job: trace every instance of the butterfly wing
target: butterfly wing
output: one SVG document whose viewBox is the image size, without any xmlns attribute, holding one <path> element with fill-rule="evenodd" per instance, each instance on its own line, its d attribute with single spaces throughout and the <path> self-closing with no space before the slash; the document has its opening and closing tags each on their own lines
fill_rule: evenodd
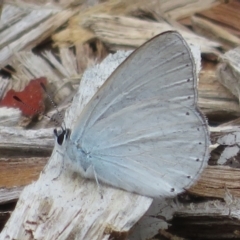
<svg viewBox="0 0 240 240">
<path fill-rule="evenodd" d="M 157 36 L 143 45 L 130 55 L 114 72 L 99 90 L 85 108 L 72 132 L 71 141 L 86 154 L 79 159 L 80 166 L 86 160 L 93 167 L 98 179 L 111 185 L 142 194 L 155 197 L 175 195 L 191 185 L 201 172 L 208 158 L 209 135 L 206 120 L 197 108 L 197 98 L 195 65 L 191 52 L 184 39 L 177 32 L 168 32 Z"/>
</svg>

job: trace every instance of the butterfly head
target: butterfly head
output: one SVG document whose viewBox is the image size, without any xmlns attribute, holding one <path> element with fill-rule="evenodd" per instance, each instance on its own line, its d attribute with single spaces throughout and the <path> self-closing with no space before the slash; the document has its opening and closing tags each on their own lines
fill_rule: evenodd
<svg viewBox="0 0 240 240">
<path fill-rule="evenodd" d="M 69 130 L 71 129 L 65 128 L 66 129 L 62 128 L 61 130 L 54 129 L 54 133 L 57 144 L 60 146 L 64 145 L 65 142 L 69 139 L 71 131 Z"/>
</svg>

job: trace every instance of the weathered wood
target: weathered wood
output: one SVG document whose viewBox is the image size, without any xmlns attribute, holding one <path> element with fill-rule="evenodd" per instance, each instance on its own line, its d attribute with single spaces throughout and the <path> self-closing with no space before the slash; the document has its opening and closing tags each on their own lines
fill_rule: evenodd
<svg viewBox="0 0 240 240">
<path fill-rule="evenodd" d="M 203 111 L 210 119 L 214 118 L 214 120 L 220 123 L 229 119 L 233 117 L 240 116 L 240 111 L 238 102 L 237 98 L 222 85 L 219 81 L 218 74 L 217 76 L 216 69 L 217 65 L 212 63 L 208 64 L 205 64 L 201 70 L 199 78 L 200 78 L 199 83 L 198 89 L 199 95 L 198 105 Z"/>
<path fill-rule="evenodd" d="M 198 12 L 211 8 L 220 4 L 220 1 L 214 0 L 201 1 L 199 0 L 195 1 L 183 0 L 177 1 L 177 2 L 173 0 L 167 1 L 162 0 L 159 3 L 161 10 L 161 12 L 168 16 L 170 19 L 174 19 L 174 20 L 183 18 L 191 15 L 197 12 Z M 156 3 L 154 7 L 157 5 Z"/>
<path fill-rule="evenodd" d="M 0 133 L 1 131 L 0 139 L 0 143 L 1 153 L 5 150 L 16 150 L 26 152 L 30 151 L 46 153 L 52 150 L 54 144 L 53 133 L 53 129 L 49 129 L 29 130 L 21 129 L 10 127 L 0 127 Z"/>
<path fill-rule="evenodd" d="M 50 17 L 45 21 L 41 23 L 41 18 L 40 19 L 40 24 L 38 28 L 32 28 L 21 36 L 16 37 L 9 42 L 8 41 L 8 45 L 0 49 L 0 66 L 1 68 L 5 66 L 10 60 L 14 55 L 16 53 L 24 49 L 31 49 L 48 37 L 60 26 L 65 22 L 72 16 L 77 12 L 77 8 L 76 10 L 66 10 L 58 13 L 51 17 Z M 45 10 L 50 14 L 55 10 Z M 38 10 L 40 15 L 47 15 L 43 13 L 42 14 L 41 10 Z M 9 36 L 5 38 L 7 38 L 11 39 L 11 37 Z M 15 29 L 14 32 L 16 31 Z"/>
<path fill-rule="evenodd" d="M 117 16 L 117 17 L 104 14 L 100 14 L 98 15 L 92 15 L 83 19 L 83 22 L 79 22 L 85 27 L 87 27 L 94 31 L 95 35 L 100 39 L 107 44 L 114 45 L 120 45 L 130 47 L 138 47 L 149 39 L 156 35 L 166 31 L 173 30 L 174 28 L 169 24 L 165 22 L 153 22 L 141 20 L 139 19 L 121 16 Z M 181 29 L 177 29 L 189 43 L 200 46 L 202 52 L 212 52 L 217 53 L 215 48 L 221 46 L 216 42 L 210 41 L 205 39 L 193 33 L 185 31 Z"/>
<path fill-rule="evenodd" d="M 203 17 L 192 16 L 191 18 L 193 27 L 195 31 L 201 35 L 205 36 L 212 40 L 221 42 L 224 46 L 228 48 L 231 47 L 235 47 L 239 45 L 240 45 L 240 39 L 236 36 L 232 34 L 225 29 L 223 27 L 213 23 L 209 20 L 202 18 Z"/>
<path fill-rule="evenodd" d="M 33 10 L 28 14 L 15 23 L 11 26 L 10 26 L 0 33 L 0 48 L 2 48 L 6 46 L 12 42 L 14 40 L 15 40 L 21 36 L 23 32 L 27 32 L 33 29 L 37 25 L 41 24 L 43 22 L 48 18 L 57 13 L 57 11 L 49 10 Z"/>
<path fill-rule="evenodd" d="M 217 239 L 221 240 L 232 239 L 239 239 L 240 220 L 240 216 L 239 211 L 240 203 L 239 199 L 234 199 L 234 196 L 228 195 L 225 199 L 226 202 L 218 201 L 217 200 L 194 204 L 187 206 L 183 207 L 176 212 L 173 219 L 169 222 L 170 224 L 168 231 L 179 236 L 184 237 L 188 239 Z"/>
<path fill-rule="evenodd" d="M 20 19 L 29 14 L 30 10 L 28 9 L 23 9 L 16 6 L 8 5 L 4 4 L 4 6 L 1 15 L 0 30 L 2 31 L 15 23 Z"/>
<path fill-rule="evenodd" d="M 209 19 L 216 23 L 223 28 L 227 29 L 231 34 L 231 32 L 239 36 L 240 27 L 238 23 L 239 23 L 240 19 L 239 11 L 240 5 L 239 1 L 228 1 L 230 2 L 226 2 L 226 4 L 220 4 L 218 5 L 203 11 L 199 14 L 204 17 Z"/>
<path fill-rule="evenodd" d="M 240 68 L 239 64 L 240 56 L 240 47 L 237 47 L 237 48 L 230 50 L 224 54 L 221 58 L 222 63 L 219 66 L 217 70 L 218 76 L 219 81 L 228 89 L 229 89 L 232 94 L 239 100 L 240 94 Z"/>
<path fill-rule="evenodd" d="M 142 215 L 148 208 L 151 203 L 151 199 L 146 198 L 122 191 L 109 188 L 102 186 L 103 198 L 101 198 L 97 186 L 94 182 L 81 179 L 77 176 L 70 175 L 63 173 L 55 181 L 53 178 L 58 175 L 59 168 L 55 168 L 60 165 L 58 164 L 53 167 L 54 171 L 43 174 L 37 182 L 25 188 L 21 195 L 20 200 L 11 216 L 10 220 L 1 233 L 0 239 L 4 239 L 7 235 L 11 239 L 29 239 L 33 236 L 36 239 L 66 239 L 70 237 L 77 239 L 109 239 L 112 234 L 117 234 L 120 236 L 124 236 L 135 222 L 139 220 Z"/>
<path fill-rule="evenodd" d="M 12 126 L 14 127 L 19 124 L 18 123 L 21 117 L 21 111 L 18 109 L 12 108 L 0 107 L 0 126 L 3 126 L 10 127 Z"/>
<path fill-rule="evenodd" d="M 240 194 L 239 190 L 240 186 L 240 169 L 228 167 L 229 166 L 208 166 L 202 173 L 200 178 L 196 184 L 191 187 L 188 191 L 193 194 L 196 195 L 204 197 L 211 197 L 222 198 L 222 200 L 225 196 L 226 189 L 228 189 L 231 194 L 235 196 L 240 198 Z"/>
<path fill-rule="evenodd" d="M 13 187 L 11 188 L 4 188 L 0 189 L 0 201 L 1 205 L 5 203 L 8 203 L 15 200 L 16 201 L 19 197 L 21 193 L 24 188 L 25 187 Z M 2 185 L 1 187 L 3 187 Z"/>
</svg>

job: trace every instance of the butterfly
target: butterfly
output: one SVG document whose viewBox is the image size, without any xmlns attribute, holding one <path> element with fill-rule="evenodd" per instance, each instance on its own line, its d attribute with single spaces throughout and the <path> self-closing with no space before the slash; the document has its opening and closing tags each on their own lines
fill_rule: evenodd
<svg viewBox="0 0 240 240">
<path fill-rule="evenodd" d="M 188 44 L 178 32 L 168 31 L 151 39 L 134 51 L 110 76 L 87 104 L 71 129 L 65 128 L 61 131 L 55 130 L 57 148 L 65 157 L 69 159 L 75 171 L 83 177 L 92 179 L 128 191 L 155 198 L 164 197 L 170 197 L 182 192 L 193 184 L 199 176 L 206 165 L 209 157 L 209 134 L 207 120 L 197 106 L 197 80 L 195 62 Z"/>
</svg>

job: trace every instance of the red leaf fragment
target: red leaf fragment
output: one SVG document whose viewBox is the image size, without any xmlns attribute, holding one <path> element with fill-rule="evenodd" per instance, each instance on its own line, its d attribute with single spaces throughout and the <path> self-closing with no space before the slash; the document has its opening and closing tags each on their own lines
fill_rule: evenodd
<svg viewBox="0 0 240 240">
<path fill-rule="evenodd" d="M 17 92 L 12 89 L 10 89 L 0 103 L 0 106 L 10 107 L 15 108 L 19 108 L 22 112 L 23 115 L 28 117 L 32 117 L 36 115 L 40 112 L 44 112 L 45 108 L 44 99 L 45 99 L 45 95 L 40 83 L 47 84 L 47 80 L 44 76 L 40 78 L 34 79 L 30 81 L 23 91 Z M 26 104 L 26 105 L 23 104 L 14 99 L 13 96 L 17 96 L 22 102 Z"/>
</svg>

